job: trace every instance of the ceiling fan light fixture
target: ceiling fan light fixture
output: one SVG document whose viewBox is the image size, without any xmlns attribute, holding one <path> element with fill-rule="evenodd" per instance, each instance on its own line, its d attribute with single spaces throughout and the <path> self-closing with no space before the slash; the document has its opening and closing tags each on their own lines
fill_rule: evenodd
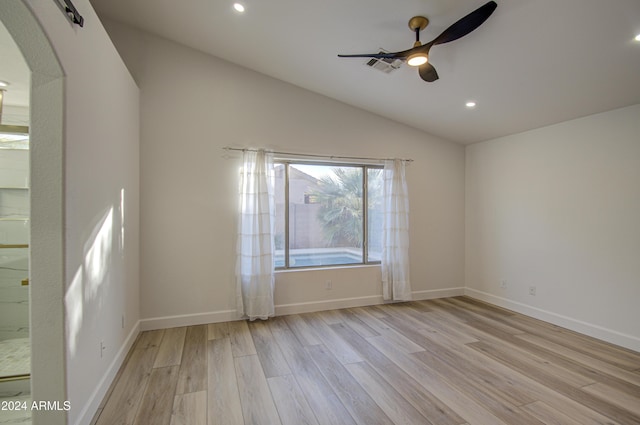
<svg viewBox="0 0 640 425">
<path fill-rule="evenodd" d="M 415 67 L 420 66 L 428 62 L 428 57 L 426 54 L 422 53 L 416 53 L 411 55 L 407 58 L 407 64 Z"/>
<path fill-rule="evenodd" d="M 415 42 L 413 48 L 397 52 L 354 54 L 338 54 L 338 57 L 345 58 L 370 58 L 373 60 L 394 61 L 392 60 L 405 61 L 410 66 L 418 68 L 418 74 L 422 80 L 430 83 L 439 79 L 439 76 L 428 57 L 430 49 L 434 46 L 454 41 L 469 34 L 485 22 L 497 7 L 497 3 L 491 0 L 482 6 L 458 20 L 447 28 L 438 37 L 423 45 L 420 41 L 420 32 L 425 29 L 428 24 L 428 19 L 422 16 L 415 16 L 410 19 L 408 24 L 409 28 L 415 35 Z"/>
</svg>

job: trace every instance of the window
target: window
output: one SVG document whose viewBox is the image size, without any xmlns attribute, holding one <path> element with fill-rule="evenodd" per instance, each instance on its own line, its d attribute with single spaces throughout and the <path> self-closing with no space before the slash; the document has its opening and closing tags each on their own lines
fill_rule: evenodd
<svg viewBox="0 0 640 425">
<path fill-rule="evenodd" d="M 306 267 L 377 263 L 381 260 L 382 238 L 382 166 L 327 164 L 275 161 L 275 191 L 276 213 L 275 236 L 275 267 L 281 269 Z"/>
</svg>

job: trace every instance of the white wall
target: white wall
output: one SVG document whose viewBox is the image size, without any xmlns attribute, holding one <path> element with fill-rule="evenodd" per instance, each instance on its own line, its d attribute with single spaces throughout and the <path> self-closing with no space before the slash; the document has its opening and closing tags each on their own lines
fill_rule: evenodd
<svg viewBox="0 0 640 425">
<path fill-rule="evenodd" d="M 141 89 L 141 306 L 146 328 L 233 318 L 237 192 L 240 157 L 237 153 L 226 159 L 222 146 L 261 147 L 304 153 L 414 158 L 408 172 L 411 201 L 411 241 L 412 285 L 417 297 L 448 293 L 443 290 L 463 287 L 464 153 L 463 147 L 216 58 L 113 22 L 106 22 L 105 26 Z M 355 268 L 278 273 L 275 298 L 278 313 L 328 308 L 357 303 L 381 302 L 380 267 Z M 326 279 L 333 281 L 333 291 L 324 290 Z"/>
<path fill-rule="evenodd" d="M 49 379 L 45 386 L 66 389 L 66 399 L 72 403 L 67 422 L 88 424 L 139 327 L 139 203 L 139 91 L 87 0 L 75 0 L 74 4 L 86 20 L 83 28 L 70 24 L 55 1 L 24 0 L 41 26 L 46 39 L 42 37 L 29 14 L 23 13 L 23 2 L 2 2 L 0 17 L 12 33 L 32 69 L 32 203 L 32 258 L 41 258 L 43 242 L 36 238 L 37 233 L 47 240 L 64 226 L 64 238 L 46 254 L 53 262 L 49 275 L 32 267 L 31 309 L 32 327 L 34 400 L 51 400 L 57 390 L 36 392 L 36 381 Z M 34 424 L 66 424 L 63 412 L 34 412 Z M 64 340 L 65 358 L 62 365 L 57 356 L 57 348 Z M 57 271 L 64 267 L 64 283 L 57 280 Z M 66 331 L 57 324 L 64 314 Z M 106 347 L 101 356 L 100 340 Z M 121 320 L 124 313 L 126 321 L 123 328 Z"/>
<path fill-rule="evenodd" d="M 69 416 L 71 425 L 84 414 L 84 419 L 91 418 L 107 387 L 97 385 L 108 374 L 111 378 L 118 369 L 111 364 L 122 360 L 137 333 L 140 307 L 139 294 L 139 91 L 89 3 L 85 0 L 73 2 L 86 20 L 81 31 L 65 25 L 51 39 L 59 42 L 57 52 L 66 74 L 65 106 L 66 110 L 65 166 L 66 212 L 66 265 L 67 379 L 68 397 L 74 408 Z M 106 347 L 101 354 L 100 342 Z"/>
<path fill-rule="evenodd" d="M 469 294 L 640 351 L 640 311 L 637 306 L 640 291 L 640 105 L 624 108 L 469 146 L 466 150 L 466 286 Z M 529 286 L 536 286 L 536 296 L 528 295 Z M 500 280 L 507 280 L 507 289 L 500 289 Z"/>
</svg>

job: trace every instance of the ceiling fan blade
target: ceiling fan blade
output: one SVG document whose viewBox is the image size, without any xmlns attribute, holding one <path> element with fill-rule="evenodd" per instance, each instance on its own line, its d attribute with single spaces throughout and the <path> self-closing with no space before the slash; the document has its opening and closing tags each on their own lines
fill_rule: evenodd
<svg viewBox="0 0 640 425">
<path fill-rule="evenodd" d="M 373 54 L 352 54 L 348 55 L 338 54 L 338 57 L 366 57 L 382 59 L 397 59 L 404 60 L 412 54 L 415 53 L 421 53 L 428 54 L 429 50 L 432 46 L 433 42 L 402 51 L 396 52 L 383 53 Z"/>
<path fill-rule="evenodd" d="M 488 19 L 497 7 L 496 1 L 489 1 L 489 2 L 462 18 L 448 28 L 430 43 L 434 45 L 442 44 L 456 40 L 468 34 L 477 28 Z"/>
<path fill-rule="evenodd" d="M 342 54 L 338 54 L 338 57 L 363 57 L 367 58 L 388 59 L 404 59 L 409 55 L 405 53 L 410 51 L 408 49 L 407 51 L 397 52 L 384 53 L 370 54 L 352 54 L 346 55 Z"/>
<path fill-rule="evenodd" d="M 427 82 L 432 82 L 436 81 L 439 77 L 434 67 L 428 62 L 423 65 L 419 66 L 419 74 L 422 79 Z"/>
</svg>

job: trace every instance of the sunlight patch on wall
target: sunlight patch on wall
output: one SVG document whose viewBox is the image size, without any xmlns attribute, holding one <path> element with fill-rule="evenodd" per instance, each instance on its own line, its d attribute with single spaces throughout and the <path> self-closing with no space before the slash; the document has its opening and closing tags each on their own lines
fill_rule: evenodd
<svg viewBox="0 0 640 425">
<path fill-rule="evenodd" d="M 96 309 L 95 300 L 102 302 L 100 294 L 101 288 L 107 280 L 112 253 L 114 208 L 112 206 L 95 227 L 92 233 L 93 237 L 89 239 L 85 245 L 84 262 L 79 266 L 65 295 L 66 321 L 66 331 L 68 340 L 70 357 L 74 356 L 78 349 L 78 342 L 87 318 L 84 313 L 85 307 Z M 93 317 L 99 317 L 99 311 L 93 311 Z"/>
<path fill-rule="evenodd" d="M 95 299 L 100 288 L 100 286 L 104 281 L 109 268 L 112 248 L 113 228 L 113 206 L 106 215 L 102 222 L 96 235 L 93 240 L 93 242 L 86 251 L 85 259 L 84 263 L 86 280 L 85 297 L 89 299 Z"/>
<path fill-rule="evenodd" d="M 81 265 L 77 270 L 71 283 L 65 295 L 66 325 L 66 331 L 71 357 L 73 357 L 76 351 L 78 338 L 83 320 L 83 285 L 82 281 L 83 269 Z"/>
<path fill-rule="evenodd" d="M 123 187 L 120 192 L 120 203 L 119 207 L 120 217 L 120 250 L 121 256 L 124 256 L 124 252 L 125 230 L 125 190 Z"/>
</svg>

